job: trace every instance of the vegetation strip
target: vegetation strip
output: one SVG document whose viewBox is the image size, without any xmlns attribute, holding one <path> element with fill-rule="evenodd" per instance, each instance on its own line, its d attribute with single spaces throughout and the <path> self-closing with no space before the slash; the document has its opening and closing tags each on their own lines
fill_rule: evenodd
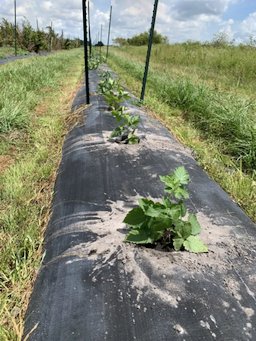
<svg viewBox="0 0 256 341">
<path fill-rule="evenodd" d="M 82 73 L 82 50 L 76 49 L 68 52 L 62 52 L 43 58 L 34 58 L 17 62 L 1 67 L 0 72 L 0 92 L 1 138 L 0 142 L 1 158 L 12 157 L 8 166 L 4 168 L 0 174 L 1 202 L 0 210 L 1 214 L 0 221 L 1 228 L 0 235 L 0 303 L 0 340 L 20 340 L 23 332 L 23 320 L 31 290 L 32 284 L 41 261 L 43 232 L 48 220 L 52 191 L 56 168 L 60 159 L 63 136 L 68 126 L 73 123 L 70 119 L 70 105 Z"/>
<path fill-rule="evenodd" d="M 109 106 L 112 116 L 115 118 L 118 125 L 112 132 L 109 140 L 113 142 L 128 144 L 134 144 L 139 143 L 140 140 L 138 136 L 134 135 L 140 121 L 139 115 L 132 115 L 127 112 L 127 108 L 121 104 L 126 100 L 130 100 L 130 95 L 124 89 L 120 84 L 118 80 L 114 80 L 111 76 L 110 72 L 106 71 L 106 72 L 101 73 L 101 80 L 98 86 L 100 92 L 104 97 Z"/>
<path fill-rule="evenodd" d="M 209 174 L 223 186 L 246 211 L 251 218 L 256 219 L 255 162 L 255 141 L 255 120 L 252 109 L 255 108 L 255 103 L 247 98 L 238 100 L 231 94 L 222 94 L 211 90 L 210 86 L 196 83 L 186 77 L 182 79 L 181 74 L 178 80 L 174 77 L 169 81 L 170 69 L 167 73 L 167 65 L 162 65 L 163 73 L 159 70 L 156 64 L 152 62 L 152 69 L 148 84 L 148 96 L 145 103 L 156 112 L 157 116 L 163 119 L 165 123 L 176 135 L 182 142 L 194 149 L 201 164 L 208 170 Z M 109 62 L 111 67 L 122 75 L 129 87 L 139 93 L 143 70 L 143 65 L 137 53 L 133 62 L 130 53 L 124 50 L 114 49 Z M 216 94 L 215 109 L 221 109 L 212 115 L 210 99 Z M 207 108 L 207 113 L 202 109 Z"/>
<path fill-rule="evenodd" d="M 31 52 L 48 51 L 66 49 L 81 47 L 82 42 L 79 38 L 73 39 L 65 38 L 63 33 L 60 35 L 56 33 L 52 25 L 46 27 L 49 32 L 45 32 L 42 28 L 41 30 L 38 25 L 36 30 L 34 29 L 28 20 L 24 19 L 22 23 L 17 25 L 16 28 L 14 24 L 3 17 L 0 23 L 0 59 L 14 54 L 14 47 L 15 43 L 14 38 L 14 33 L 16 29 L 17 44 L 17 54 L 22 55 Z"/>
</svg>

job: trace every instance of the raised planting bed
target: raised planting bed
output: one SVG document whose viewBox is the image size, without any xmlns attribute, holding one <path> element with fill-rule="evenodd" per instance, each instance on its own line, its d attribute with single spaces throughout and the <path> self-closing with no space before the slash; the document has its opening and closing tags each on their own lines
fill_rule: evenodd
<svg viewBox="0 0 256 341">
<path fill-rule="evenodd" d="M 210 179 L 194 160 L 190 151 L 179 144 L 159 122 L 151 118 L 142 108 L 126 103 L 127 111 L 141 117 L 137 132 L 141 142 L 134 144 L 121 144 L 110 142 L 109 138 L 115 126 L 115 122 L 102 96 L 97 94 L 98 71 L 91 71 L 92 105 L 84 111 L 85 123 L 74 128 L 66 138 L 63 149 L 63 156 L 56 183 L 51 218 L 45 237 L 45 257 L 36 282 L 27 313 L 24 337 L 29 334 L 29 340 L 77 340 L 96 341 L 109 340 L 113 341 L 216 340 L 256 340 L 255 294 L 256 282 L 256 265 L 255 261 L 256 245 L 256 226 L 217 184 Z M 157 199 L 162 197 L 164 186 L 158 176 L 168 174 L 180 166 L 184 166 L 191 179 L 188 186 L 189 198 L 185 201 L 190 211 L 195 213 L 202 228 L 200 237 L 208 248 L 208 253 L 191 253 L 184 251 L 165 250 L 154 246 L 139 246 L 123 242 L 130 229 L 122 222 L 128 212 L 137 205 L 138 198 L 145 197 Z M 83 87 L 75 100 L 74 109 L 85 101 Z"/>
</svg>

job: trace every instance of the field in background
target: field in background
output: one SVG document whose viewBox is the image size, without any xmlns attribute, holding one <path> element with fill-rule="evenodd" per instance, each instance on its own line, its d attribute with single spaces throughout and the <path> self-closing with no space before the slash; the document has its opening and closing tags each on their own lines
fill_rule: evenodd
<svg viewBox="0 0 256 341">
<path fill-rule="evenodd" d="M 197 158 L 212 177 L 222 185 L 255 221 L 256 219 L 256 98 L 254 91 L 256 83 L 255 73 L 256 69 L 255 48 L 227 46 L 222 47 L 204 46 L 197 44 L 182 44 L 180 45 L 159 45 L 153 47 L 145 104 L 156 113 L 158 118 L 162 119 L 171 131 L 185 144 L 193 149 Z M 121 48 L 112 48 L 109 64 L 125 81 L 128 87 L 134 90 L 136 94 L 140 94 L 146 51 L 146 47 L 125 47 Z"/>
<path fill-rule="evenodd" d="M 41 261 L 43 232 L 48 220 L 54 179 L 56 170 L 61 156 L 62 141 L 69 121 L 70 105 L 81 79 L 83 64 L 83 49 L 74 49 L 70 51 L 56 53 L 46 57 L 34 57 L 0 66 L 0 191 L 1 195 L 0 212 L 0 341 L 20 340 L 22 334 L 24 313 L 26 309 L 33 281 Z"/>
</svg>

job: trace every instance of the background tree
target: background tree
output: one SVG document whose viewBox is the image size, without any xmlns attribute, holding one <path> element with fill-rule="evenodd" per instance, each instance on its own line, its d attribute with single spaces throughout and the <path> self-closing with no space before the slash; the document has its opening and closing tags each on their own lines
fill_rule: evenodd
<svg viewBox="0 0 256 341">
<path fill-rule="evenodd" d="M 146 32 L 141 33 L 136 35 L 132 37 L 127 39 L 120 37 L 117 38 L 113 40 L 114 42 L 115 43 L 121 46 L 128 45 L 134 46 L 138 46 L 147 45 L 148 43 L 149 36 L 149 32 L 146 31 Z M 168 38 L 165 36 L 164 36 L 156 31 L 154 31 L 153 43 L 156 44 L 167 44 L 168 42 Z"/>
</svg>

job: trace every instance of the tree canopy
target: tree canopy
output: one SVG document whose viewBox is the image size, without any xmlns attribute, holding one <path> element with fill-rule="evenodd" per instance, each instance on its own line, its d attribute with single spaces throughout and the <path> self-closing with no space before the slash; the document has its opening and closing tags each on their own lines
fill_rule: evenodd
<svg viewBox="0 0 256 341">
<path fill-rule="evenodd" d="M 146 31 L 146 32 L 141 33 L 133 36 L 133 37 L 125 39 L 126 38 L 118 37 L 112 41 L 114 42 L 114 43 L 119 45 L 122 46 L 128 45 L 137 46 L 147 45 L 149 37 L 149 32 Z M 156 31 L 154 31 L 153 39 L 153 43 L 156 44 L 167 44 L 168 42 L 168 38 L 165 36 L 164 36 Z"/>
</svg>

